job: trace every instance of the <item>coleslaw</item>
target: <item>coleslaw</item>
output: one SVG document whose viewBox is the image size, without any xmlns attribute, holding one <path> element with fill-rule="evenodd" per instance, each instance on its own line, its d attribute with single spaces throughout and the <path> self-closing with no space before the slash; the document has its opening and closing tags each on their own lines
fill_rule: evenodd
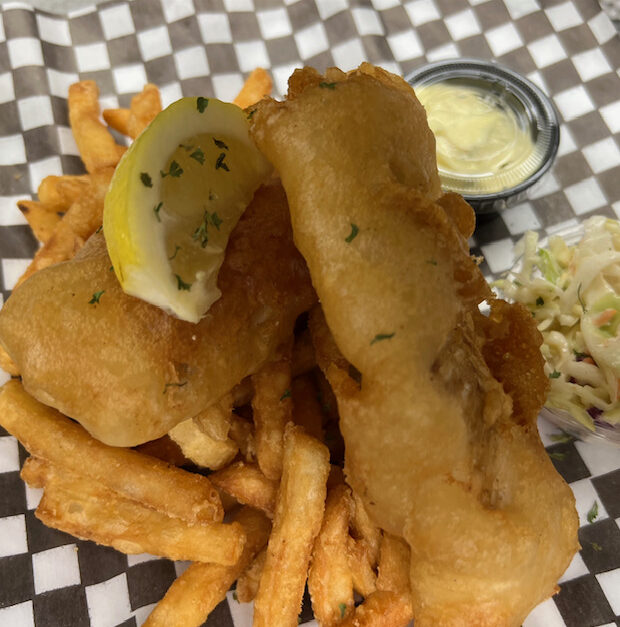
<svg viewBox="0 0 620 627">
<path fill-rule="evenodd" d="M 544 340 L 541 350 L 545 359 L 545 370 L 550 379 L 550 390 L 545 407 L 564 410 L 591 432 L 598 426 L 620 428 L 620 222 L 596 215 L 583 223 L 583 237 L 574 246 L 558 235 L 550 237 L 546 246 L 540 246 L 537 233 L 528 231 L 516 246 L 515 253 L 521 257 L 520 262 L 506 277 L 492 283 L 507 298 L 525 304 L 536 320 Z"/>
</svg>

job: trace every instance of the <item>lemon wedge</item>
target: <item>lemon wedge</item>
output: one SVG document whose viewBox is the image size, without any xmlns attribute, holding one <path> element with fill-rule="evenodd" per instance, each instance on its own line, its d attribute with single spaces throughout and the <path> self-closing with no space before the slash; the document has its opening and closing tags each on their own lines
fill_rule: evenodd
<svg viewBox="0 0 620 627">
<path fill-rule="evenodd" d="M 250 139 L 246 114 L 237 106 L 214 99 L 198 97 L 178 100 L 162 111 L 133 143 L 118 164 L 105 199 L 103 220 L 105 239 L 114 270 L 125 292 L 155 305 L 183 320 L 197 323 L 221 294 L 217 286 L 217 275 L 224 258 L 226 246 L 231 232 L 259 186 L 270 175 L 271 167 Z"/>
</svg>

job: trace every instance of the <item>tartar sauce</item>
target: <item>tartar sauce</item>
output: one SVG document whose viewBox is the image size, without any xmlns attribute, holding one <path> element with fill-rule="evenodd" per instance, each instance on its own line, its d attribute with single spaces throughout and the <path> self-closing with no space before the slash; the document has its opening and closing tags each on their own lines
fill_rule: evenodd
<svg viewBox="0 0 620 627">
<path fill-rule="evenodd" d="M 473 87 L 444 83 L 437 83 L 415 89 L 416 95 L 426 110 L 429 125 L 436 138 L 437 159 L 439 170 L 449 175 L 489 176 L 499 174 L 515 167 L 527 160 L 534 150 L 534 145 L 528 130 L 522 128 L 513 110 L 498 99 Z"/>
</svg>

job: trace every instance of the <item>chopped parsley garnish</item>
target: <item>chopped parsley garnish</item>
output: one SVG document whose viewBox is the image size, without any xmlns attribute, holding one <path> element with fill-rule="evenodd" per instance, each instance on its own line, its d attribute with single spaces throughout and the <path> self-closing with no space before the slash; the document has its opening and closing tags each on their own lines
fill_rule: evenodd
<svg viewBox="0 0 620 627">
<path fill-rule="evenodd" d="M 247 114 L 247 119 L 250 120 L 251 120 L 255 113 L 256 113 L 257 109 L 254 109 Z"/>
<path fill-rule="evenodd" d="M 174 274 L 177 280 L 177 284 L 178 290 L 190 291 L 191 289 L 192 284 L 190 283 L 185 283 L 182 279 L 178 274 Z"/>
<path fill-rule="evenodd" d="M 187 384 L 187 380 L 183 382 L 177 383 L 166 383 L 164 386 L 163 394 L 166 394 L 169 387 L 176 387 L 180 388 L 185 386 Z"/>
<path fill-rule="evenodd" d="M 580 282 L 577 289 L 577 296 L 580 304 L 582 308 L 583 313 L 586 313 L 586 308 L 584 302 L 582 298 L 581 293 L 582 284 Z"/>
<path fill-rule="evenodd" d="M 198 162 L 202 165 L 204 164 L 205 158 L 203 151 L 199 148 L 198 148 L 188 156 Z"/>
<path fill-rule="evenodd" d="M 591 542 L 590 544 L 594 551 L 598 552 L 602 551 L 602 546 L 595 542 Z"/>
<path fill-rule="evenodd" d="M 199 97 L 197 99 L 197 109 L 200 113 L 204 113 L 204 112 L 207 107 L 209 103 L 209 98 Z"/>
<path fill-rule="evenodd" d="M 427 262 L 425 263 L 431 264 L 429 265 L 437 266 L 438 264 L 437 260 L 433 259 L 429 259 L 425 261 Z"/>
<path fill-rule="evenodd" d="M 239 602 L 238 595 L 236 590 L 234 590 L 232 594 L 233 599 L 237 602 Z"/>
<path fill-rule="evenodd" d="M 95 233 L 97 234 L 101 232 L 103 228 L 103 225 L 101 225 L 96 229 Z"/>
<path fill-rule="evenodd" d="M 345 242 L 347 243 L 351 243 L 359 233 L 359 229 L 357 225 L 353 223 L 351 223 L 351 231 L 349 235 L 345 238 Z"/>
<path fill-rule="evenodd" d="M 566 453 L 556 452 L 551 452 L 553 453 L 549 453 L 549 457 L 552 459 L 559 461 L 563 461 L 566 457 Z"/>
<path fill-rule="evenodd" d="M 542 306 L 546 303 L 545 302 L 543 298 L 539 296 L 536 300 L 536 305 L 538 306 Z"/>
<path fill-rule="evenodd" d="M 334 90 L 336 86 L 336 84 L 335 82 L 331 82 L 331 83 L 323 81 L 319 83 L 319 87 L 322 88 L 326 88 L 332 90 Z"/>
<path fill-rule="evenodd" d="M 101 296 L 105 293 L 105 290 L 94 292 L 91 299 L 88 304 L 99 304 Z"/>
<path fill-rule="evenodd" d="M 224 169 L 226 171 L 230 171 L 228 166 L 224 161 L 226 154 L 226 153 L 221 152 L 216 161 L 215 168 L 216 170 L 220 169 Z"/>
<path fill-rule="evenodd" d="M 341 618 L 344 618 L 346 611 L 347 607 L 345 603 L 340 603 L 338 607 L 339 607 Z"/>
<path fill-rule="evenodd" d="M 599 502 L 595 501 L 594 502 L 587 514 L 587 519 L 588 523 L 591 523 L 595 521 L 598 516 L 598 503 Z"/>
<path fill-rule="evenodd" d="M 381 333 L 376 335 L 370 343 L 372 345 L 376 343 L 377 342 L 385 340 L 390 339 L 395 336 L 395 332 L 391 332 L 393 333 Z"/>
<path fill-rule="evenodd" d="M 153 184 L 152 185 L 152 180 L 149 174 L 145 172 L 141 172 L 140 175 L 140 179 L 143 185 L 147 187 L 152 188 Z"/>
<path fill-rule="evenodd" d="M 215 144 L 218 148 L 227 150 L 229 149 L 225 142 L 222 141 L 215 138 L 213 138 L 213 140 Z"/>
<path fill-rule="evenodd" d="M 549 373 L 549 378 L 554 379 L 560 378 L 561 374 L 559 371 L 555 370 L 550 374 Z"/>
<path fill-rule="evenodd" d="M 176 256 L 178 252 L 181 248 L 181 246 L 177 245 L 175 245 L 175 250 L 172 256 L 168 257 L 169 260 L 173 260 Z"/>
<path fill-rule="evenodd" d="M 159 171 L 162 178 L 164 178 L 169 175 L 176 178 L 180 177 L 183 173 L 183 170 L 177 162 L 174 159 L 170 164 L 168 172 Z"/>
<path fill-rule="evenodd" d="M 114 267 L 112 264 L 109 268 L 109 271 L 112 272 L 114 271 Z"/>
<path fill-rule="evenodd" d="M 214 212 L 211 215 L 211 222 L 216 229 L 219 230 L 219 228 L 223 221 L 217 214 L 218 213 Z"/>
<path fill-rule="evenodd" d="M 282 401 L 288 398 L 291 398 L 291 390 L 289 389 L 287 389 L 280 398 L 280 401 Z"/>
<path fill-rule="evenodd" d="M 159 213 L 163 205 L 163 202 L 159 202 L 153 209 L 153 211 L 158 221 L 161 222 L 161 219 Z"/>
<path fill-rule="evenodd" d="M 561 433 L 557 434 L 552 434 L 550 437 L 551 440 L 558 443 L 566 443 L 570 442 L 574 440 L 574 437 L 567 433 L 563 431 Z"/>
<path fill-rule="evenodd" d="M 209 238 L 208 231 L 209 223 L 215 227 L 218 230 L 223 221 L 214 211 L 211 215 L 206 209 L 203 216 L 203 221 L 197 228 L 192 235 L 192 239 L 196 241 L 200 241 L 201 247 L 204 248 L 208 245 Z"/>
<path fill-rule="evenodd" d="M 573 348 L 573 352 L 577 360 L 582 360 L 590 356 L 589 354 L 584 352 L 580 352 L 574 349 Z"/>
</svg>

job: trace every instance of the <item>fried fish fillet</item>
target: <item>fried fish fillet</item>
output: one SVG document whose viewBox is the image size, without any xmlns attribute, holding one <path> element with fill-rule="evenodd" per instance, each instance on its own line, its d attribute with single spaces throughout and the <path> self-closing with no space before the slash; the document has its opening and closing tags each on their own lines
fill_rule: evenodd
<svg viewBox="0 0 620 627">
<path fill-rule="evenodd" d="M 19 368 L 25 388 L 32 396 L 80 422 L 94 437 L 110 445 L 133 446 L 165 435 L 175 424 L 194 416 L 221 397 L 246 376 L 255 372 L 292 333 L 297 316 L 308 309 L 316 299 L 304 260 L 293 245 L 286 198 L 279 183 L 261 187 L 230 238 L 219 280 L 222 296 L 197 325 L 176 319 L 154 306 L 123 293 L 112 270 L 102 234 L 95 235 L 73 260 L 42 270 L 16 289 L 0 312 L 0 341 Z"/>
<path fill-rule="evenodd" d="M 472 209 L 457 195 L 441 195 L 436 167 L 434 139 L 413 90 L 401 79 L 366 64 L 346 75 L 334 68 L 322 76 L 312 69 L 297 70 L 290 80 L 287 101 L 262 100 L 252 118 L 254 140 L 280 174 L 289 201 L 295 243 L 306 259 L 329 329 L 314 318 L 313 326 L 321 363 L 336 392 L 346 447 L 346 475 L 378 525 L 406 539 L 411 549 L 411 581 L 416 627 L 466 625 L 519 625 L 532 608 L 555 591 L 557 581 L 577 549 L 577 518 L 571 491 L 552 466 L 539 439 L 535 421 L 547 388 L 539 349 L 540 337 L 529 315 L 520 308 L 494 299 L 466 246 L 474 224 Z M 330 330 L 335 340 L 333 351 L 319 349 Z M 361 373 L 361 386 L 348 375 L 348 363 Z M 479 312 L 479 302 L 492 302 L 488 317 Z"/>
</svg>

